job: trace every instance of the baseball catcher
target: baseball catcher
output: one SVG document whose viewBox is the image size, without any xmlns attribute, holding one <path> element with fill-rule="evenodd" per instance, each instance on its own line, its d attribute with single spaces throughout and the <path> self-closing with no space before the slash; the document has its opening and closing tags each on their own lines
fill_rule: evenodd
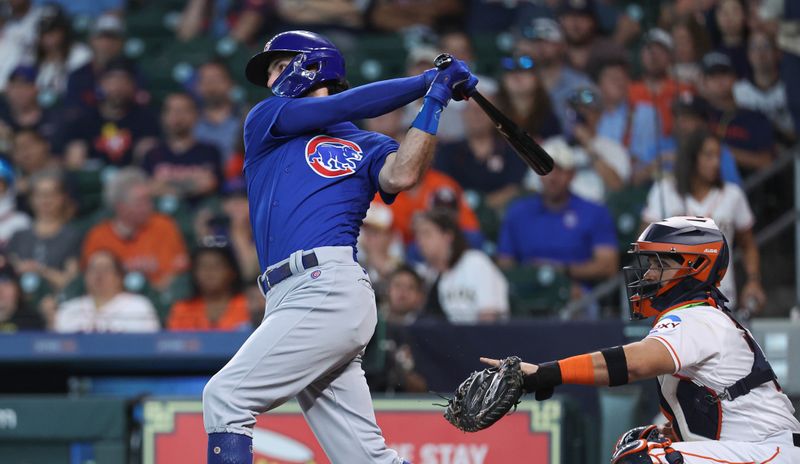
<svg viewBox="0 0 800 464">
<path fill-rule="evenodd" d="M 712 219 L 699 217 L 673 217 L 650 225 L 631 247 L 634 264 L 623 268 L 632 319 L 655 318 L 653 328 L 642 341 L 536 365 L 509 358 L 502 360 L 480 358 L 492 368 L 473 375 L 461 385 L 445 412 L 446 419 L 464 431 L 476 431 L 491 425 L 508 412 L 524 393 L 534 393 L 537 400 L 549 399 L 560 384 L 616 386 L 654 377 L 658 379 L 661 411 L 670 422 L 662 429 L 652 426 L 637 427 L 623 435 L 617 443 L 611 460 L 612 464 L 667 464 L 756 463 L 787 464 L 800 462 L 800 426 L 791 403 L 780 387 L 773 371 L 763 352 L 748 330 L 738 323 L 725 306 L 727 300 L 717 287 L 726 271 L 729 258 L 728 244 Z M 514 380 L 522 376 L 522 388 L 514 388 Z"/>
</svg>

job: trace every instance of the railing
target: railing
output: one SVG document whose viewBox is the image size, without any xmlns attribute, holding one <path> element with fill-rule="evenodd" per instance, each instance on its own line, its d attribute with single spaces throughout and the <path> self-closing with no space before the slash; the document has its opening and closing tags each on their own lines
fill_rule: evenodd
<svg viewBox="0 0 800 464">
<path fill-rule="evenodd" d="M 794 209 L 788 210 L 775 220 L 765 226 L 755 234 L 755 240 L 758 248 L 770 242 L 794 224 L 796 249 L 795 258 L 795 269 L 800 271 L 800 181 L 800 144 L 785 151 L 769 166 L 755 173 L 743 181 L 744 192 L 750 192 L 781 173 L 792 163 L 794 170 Z M 622 271 L 609 279 L 597 285 L 589 292 L 579 299 L 571 301 L 560 311 L 560 318 L 565 319 L 572 319 L 591 305 L 615 292 L 625 293 L 621 287 L 624 283 Z M 795 293 L 795 304 L 800 303 L 800 272 L 796 272 Z M 733 258 L 735 263 L 742 259 L 742 254 L 734 251 Z"/>
</svg>

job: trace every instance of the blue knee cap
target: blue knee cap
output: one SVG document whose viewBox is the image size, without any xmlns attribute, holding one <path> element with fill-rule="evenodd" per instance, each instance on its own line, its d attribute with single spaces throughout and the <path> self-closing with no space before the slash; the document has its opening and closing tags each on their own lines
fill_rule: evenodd
<svg viewBox="0 0 800 464">
<path fill-rule="evenodd" d="M 252 464 L 253 457 L 252 444 L 252 438 L 245 435 L 233 433 L 210 433 L 208 436 L 208 441 L 207 464 Z"/>
</svg>

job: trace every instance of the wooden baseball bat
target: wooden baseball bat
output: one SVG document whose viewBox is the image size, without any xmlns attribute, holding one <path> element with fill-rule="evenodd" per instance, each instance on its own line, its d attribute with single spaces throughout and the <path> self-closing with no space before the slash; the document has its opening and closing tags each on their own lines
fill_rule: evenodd
<svg viewBox="0 0 800 464">
<path fill-rule="evenodd" d="M 521 159 L 539 175 L 545 175 L 552 171 L 554 164 L 552 157 L 527 133 L 491 103 L 478 90 L 473 90 L 470 95 L 481 108 L 494 123 L 498 131 L 514 150 Z M 452 63 L 453 57 L 447 53 L 439 55 L 433 63 L 440 70 L 447 68 Z"/>
</svg>

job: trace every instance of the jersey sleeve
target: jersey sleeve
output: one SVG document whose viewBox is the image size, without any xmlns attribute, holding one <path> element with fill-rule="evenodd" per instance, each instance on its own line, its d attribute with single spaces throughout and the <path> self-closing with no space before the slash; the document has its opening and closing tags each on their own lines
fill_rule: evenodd
<svg viewBox="0 0 800 464">
<path fill-rule="evenodd" d="M 717 332 L 713 330 L 702 320 L 702 315 L 687 313 L 695 309 L 690 309 L 671 314 L 664 314 L 645 338 L 656 340 L 666 347 L 675 364 L 675 369 L 673 373 L 677 373 L 683 369 L 700 364 L 714 356 L 723 340 L 716 340 Z"/>
<path fill-rule="evenodd" d="M 275 125 L 278 115 L 284 106 L 289 103 L 290 98 L 272 97 L 262 101 L 252 108 L 246 117 L 243 130 L 246 157 L 257 157 L 273 148 L 277 144 L 295 136 L 278 136 L 273 133 L 273 129 Z"/>
<path fill-rule="evenodd" d="M 734 184 L 727 184 L 726 189 L 731 191 L 731 195 L 735 200 L 735 204 L 738 205 L 737 210 L 738 213 L 734 215 L 734 224 L 736 231 L 745 231 L 753 227 L 754 223 L 754 216 L 744 192 L 740 187 Z"/>
<path fill-rule="evenodd" d="M 368 166 L 370 179 L 375 189 L 380 195 L 382 200 L 387 204 L 393 204 L 397 194 L 389 194 L 381 189 L 379 178 L 380 172 L 384 165 L 387 157 L 392 153 L 396 153 L 399 148 L 398 142 L 391 138 L 380 134 L 376 134 L 376 139 L 377 143 L 371 148 L 373 150 L 370 156 L 370 162 Z"/>
<path fill-rule="evenodd" d="M 478 307 L 482 310 L 488 309 L 497 310 L 504 314 L 508 314 L 509 310 L 508 293 L 508 284 L 505 277 L 490 259 L 485 254 L 476 251 L 474 258 L 475 262 L 472 275 L 474 284 L 478 290 L 477 297 L 477 301 Z"/>
</svg>

